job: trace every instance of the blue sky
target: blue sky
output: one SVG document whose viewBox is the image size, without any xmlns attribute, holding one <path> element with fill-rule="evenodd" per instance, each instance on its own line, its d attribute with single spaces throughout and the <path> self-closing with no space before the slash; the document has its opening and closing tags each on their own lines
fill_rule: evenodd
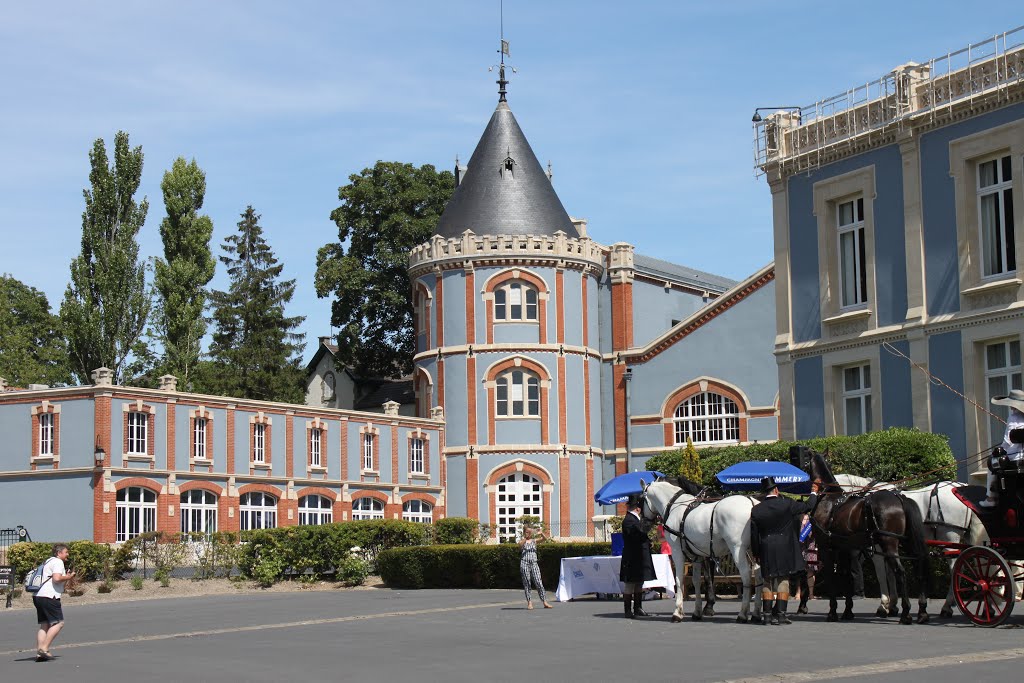
<svg viewBox="0 0 1024 683">
<path fill-rule="evenodd" d="M 215 254 L 248 203 L 254 205 L 271 246 L 298 287 L 289 314 L 306 316 L 307 359 L 318 336 L 329 332 L 330 301 L 316 298 L 312 284 L 317 248 L 338 237 L 329 215 L 347 178 L 381 159 L 452 168 L 456 154 L 467 161 L 496 103 L 495 75 L 486 71 L 498 56 L 498 0 L 381 0 L 374 2 L 74 2 L 61 0 L 44 3 L 6 3 L 0 12 L 3 105 L 0 114 L 0 270 L 44 291 L 56 311 L 67 284 L 69 263 L 78 253 L 90 146 L 100 136 L 111 146 L 115 131 L 125 129 L 146 154 L 141 195 L 149 196 L 150 212 L 139 239 L 144 257 L 161 255 L 158 225 L 165 212 L 158 183 L 177 155 L 195 159 L 208 175 L 205 211 L 213 218 Z M 509 103 L 541 162 L 552 161 L 557 192 L 570 215 L 588 218 L 591 237 L 605 244 L 629 240 L 643 253 L 740 280 L 772 259 L 771 205 L 767 184 L 753 175 L 751 117 L 756 106 L 809 104 L 871 80 L 907 61 L 922 61 L 1024 24 L 1020 2 L 989 2 L 982 13 L 961 2 L 659 2 L 506 0 L 504 27 L 518 71 L 509 88 Z M 227 286 L 220 269 L 212 285 Z"/>
</svg>

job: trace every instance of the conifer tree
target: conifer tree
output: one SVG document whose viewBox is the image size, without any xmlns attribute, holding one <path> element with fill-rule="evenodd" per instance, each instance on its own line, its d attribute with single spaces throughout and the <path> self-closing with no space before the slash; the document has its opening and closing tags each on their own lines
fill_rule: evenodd
<svg viewBox="0 0 1024 683">
<path fill-rule="evenodd" d="M 210 292 L 214 330 L 209 354 L 211 362 L 204 372 L 207 390 L 243 398 L 301 403 L 304 396 L 303 384 L 304 376 L 300 355 L 304 347 L 302 336 L 294 331 L 305 317 L 285 315 L 285 306 L 293 298 L 295 280 L 279 281 L 283 267 L 277 260 L 263 237 L 258 214 L 248 205 L 238 224 L 238 232 L 225 239 L 219 259 L 227 268 L 230 284 L 227 291 Z"/>
<path fill-rule="evenodd" d="M 137 235 L 146 218 L 148 203 L 145 198 L 137 204 L 134 197 L 140 183 L 143 166 L 142 147 L 130 148 L 128 133 L 120 131 L 115 136 L 113 165 L 109 166 L 104 140 L 97 139 L 89 155 L 91 188 L 83 191 L 86 206 L 82 219 L 81 254 L 71 262 L 71 277 L 60 310 L 60 317 L 67 342 L 72 372 L 82 384 L 91 382 L 91 372 L 100 366 L 112 369 L 115 383 L 121 382 L 126 358 L 137 348 L 148 318 L 150 302 L 146 289 L 144 263 L 139 261 Z"/>
<path fill-rule="evenodd" d="M 206 186 L 205 175 L 194 160 L 187 162 L 180 156 L 174 162 L 171 170 L 165 173 L 161 184 L 167 216 L 161 221 L 160 232 L 164 249 L 164 259 L 156 258 L 154 278 L 157 300 L 154 318 L 156 337 L 163 343 L 164 355 L 160 370 L 178 377 L 184 387 L 188 388 L 199 359 L 202 340 L 207 328 L 203 313 L 206 301 L 206 286 L 214 276 L 215 264 L 210 247 L 213 225 L 209 216 L 197 214 L 203 205 Z"/>
<path fill-rule="evenodd" d="M 691 439 L 687 436 L 687 441 L 685 449 L 683 449 L 679 470 L 679 475 L 687 479 L 696 483 L 701 483 L 703 479 L 699 456 L 698 452 L 694 446 Z"/>
</svg>

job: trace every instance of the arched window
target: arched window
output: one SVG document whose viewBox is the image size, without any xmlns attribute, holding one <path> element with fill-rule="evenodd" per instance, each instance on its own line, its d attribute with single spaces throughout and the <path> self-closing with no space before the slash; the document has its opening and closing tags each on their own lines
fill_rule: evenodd
<svg viewBox="0 0 1024 683">
<path fill-rule="evenodd" d="M 543 520 L 542 484 L 538 478 L 526 473 L 519 472 L 504 476 L 497 483 L 495 519 L 497 523 L 497 534 L 500 542 L 517 539 L 520 531 L 517 520 L 524 516 L 531 516 Z"/>
<path fill-rule="evenodd" d="M 250 492 L 240 496 L 240 530 L 276 528 L 277 500 L 273 495 L 261 492 Z"/>
<path fill-rule="evenodd" d="M 143 533 L 151 532 L 156 530 L 156 493 L 149 489 L 141 487 L 128 487 L 118 491 L 116 498 L 116 541 L 120 542 L 129 540 Z"/>
<path fill-rule="evenodd" d="M 406 501 L 403 505 L 403 520 L 422 523 L 430 523 L 433 521 L 432 516 L 432 507 L 429 503 L 419 500 Z"/>
<path fill-rule="evenodd" d="M 329 498 L 321 495 L 312 494 L 298 498 L 298 525 L 313 525 L 328 524 L 333 522 L 333 504 Z"/>
<path fill-rule="evenodd" d="M 688 398 L 678 405 L 675 411 L 673 420 L 676 445 L 685 445 L 688 438 L 696 445 L 731 443 L 738 443 L 740 438 L 739 417 L 739 408 L 733 400 L 714 392 L 701 392 Z"/>
<path fill-rule="evenodd" d="M 374 498 L 366 497 L 353 500 L 353 520 L 380 519 L 384 519 L 384 506 L 382 502 Z"/>
<path fill-rule="evenodd" d="M 540 381 L 538 377 L 530 372 L 519 369 L 514 369 L 496 377 L 496 399 L 495 414 L 499 417 L 536 417 L 540 415 Z"/>
<path fill-rule="evenodd" d="M 203 534 L 207 536 L 217 531 L 217 496 L 211 492 L 199 489 L 194 489 L 181 494 L 180 501 L 181 532 L 186 534 L 193 533 Z"/>
<path fill-rule="evenodd" d="M 510 281 L 501 285 L 494 290 L 494 321 L 538 321 L 538 294 L 536 289 L 530 285 L 517 281 Z"/>
</svg>

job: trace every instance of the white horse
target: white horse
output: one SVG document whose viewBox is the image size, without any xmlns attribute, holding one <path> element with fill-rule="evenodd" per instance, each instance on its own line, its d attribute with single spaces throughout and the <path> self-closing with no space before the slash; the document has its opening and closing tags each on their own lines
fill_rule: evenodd
<svg viewBox="0 0 1024 683">
<path fill-rule="evenodd" d="M 703 616 L 700 587 L 703 559 L 730 556 L 737 567 L 743 583 L 741 605 L 737 623 L 749 622 L 754 572 L 760 583 L 760 572 L 751 560 L 750 549 L 750 511 L 759 501 L 749 497 L 740 495 L 728 496 L 717 501 L 703 503 L 667 481 L 657 480 L 645 488 L 643 515 L 649 521 L 662 517 L 676 570 L 676 607 L 672 617 L 673 622 L 682 621 L 684 608 L 682 585 L 685 580 L 682 571 L 686 561 L 692 561 L 695 606 L 691 619 L 700 621 Z M 754 618 L 759 621 L 761 610 L 760 601 L 754 600 Z"/>
<path fill-rule="evenodd" d="M 955 481 L 941 481 L 928 487 L 900 491 L 905 497 L 915 502 L 920 510 L 926 531 L 926 539 L 973 545 L 978 545 L 988 541 L 988 536 L 984 527 L 972 510 L 953 494 L 953 488 L 966 485 Z M 892 615 L 890 598 L 894 587 L 889 581 L 882 556 L 876 552 L 872 556 L 881 596 L 881 604 L 876 612 L 878 616 Z M 895 489 L 896 485 L 890 482 L 874 482 L 867 478 L 846 474 L 841 474 L 834 477 L 845 490 L 862 490 L 868 487 L 872 490 Z M 947 618 L 952 616 L 953 589 L 951 581 L 940 615 Z M 955 562 L 951 558 L 950 567 Z"/>
</svg>

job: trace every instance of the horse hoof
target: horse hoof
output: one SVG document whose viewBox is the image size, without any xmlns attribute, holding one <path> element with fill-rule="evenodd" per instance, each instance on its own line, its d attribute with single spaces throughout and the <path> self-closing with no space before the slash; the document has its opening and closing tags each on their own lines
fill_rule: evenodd
<svg viewBox="0 0 1024 683">
<path fill-rule="evenodd" d="M 807 607 L 806 603 L 804 603 L 799 606 L 797 610 L 797 614 L 800 614 L 805 615 L 809 613 L 808 607 Z"/>
<path fill-rule="evenodd" d="M 683 618 L 677 615 L 673 614 L 671 621 L 673 623 L 679 623 L 683 621 Z"/>
<path fill-rule="evenodd" d="M 884 607 L 880 607 L 876 611 L 876 616 L 880 618 L 885 618 L 889 616 L 888 610 Z"/>
<path fill-rule="evenodd" d="M 900 618 L 900 624 L 907 625 L 912 625 L 913 623 L 913 619 L 909 616 L 911 615 L 905 615 Z"/>
<path fill-rule="evenodd" d="M 925 624 L 929 622 L 930 618 L 927 613 L 919 613 L 917 620 L 917 624 Z"/>
<path fill-rule="evenodd" d="M 939 614 L 939 618 L 948 619 L 953 617 L 953 613 L 952 609 L 943 608 Z"/>
<path fill-rule="evenodd" d="M 897 616 L 899 613 L 899 609 L 894 607 L 889 609 L 888 615 L 891 616 Z"/>
<path fill-rule="evenodd" d="M 712 606 L 708 605 L 703 610 L 703 615 L 709 617 L 715 616 L 715 611 Z"/>
<path fill-rule="evenodd" d="M 736 617 L 736 623 L 744 624 L 748 623 L 749 619 L 748 617 L 745 617 L 741 615 Z"/>
<path fill-rule="evenodd" d="M 691 619 L 695 621 L 700 621 L 704 618 L 703 617 L 702 613 L 699 611 L 695 611 L 695 612 L 691 614 Z"/>
<path fill-rule="evenodd" d="M 838 615 L 834 612 L 829 612 L 826 618 L 827 622 L 838 622 L 839 620 Z"/>
<path fill-rule="evenodd" d="M 855 616 L 852 611 L 845 611 L 840 618 L 844 621 L 850 621 L 854 620 Z"/>
</svg>

